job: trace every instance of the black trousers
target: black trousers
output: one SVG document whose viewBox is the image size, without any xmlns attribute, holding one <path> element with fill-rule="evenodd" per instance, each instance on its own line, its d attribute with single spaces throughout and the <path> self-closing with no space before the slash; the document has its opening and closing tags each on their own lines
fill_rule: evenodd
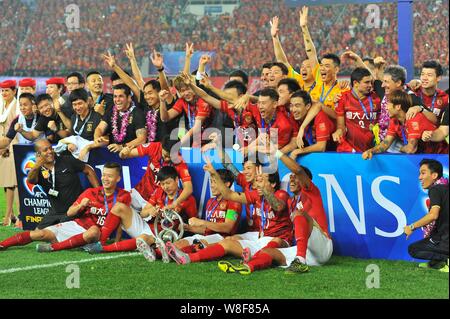
<svg viewBox="0 0 450 319">
<path fill-rule="evenodd" d="M 448 243 L 444 243 L 443 241 L 438 242 L 434 242 L 431 238 L 426 238 L 424 239 L 413 243 L 408 247 L 408 251 L 411 256 L 418 259 L 430 260 L 439 261 L 446 261 L 449 257 L 449 248 Z"/>
</svg>

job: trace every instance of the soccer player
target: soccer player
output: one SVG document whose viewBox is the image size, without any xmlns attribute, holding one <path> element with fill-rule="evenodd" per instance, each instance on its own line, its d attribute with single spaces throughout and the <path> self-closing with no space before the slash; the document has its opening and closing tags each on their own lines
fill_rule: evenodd
<svg viewBox="0 0 450 319">
<path fill-rule="evenodd" d="M 372 83 L 373 79 L 369 70 L 364 68 L 356 68 L 351 75 L 352 90 L 347 92 L 343 93 L 336 108 L 337 120 L 337 129 L 333 134 L 333 140 L 338 143 L 337 152 L 362 152 L 372 147 L 375 141 L 375 136 L 373 131 L 377 123 L 380 110 L 380 100 L 374 91 L 372 93 Z"/>
<path fill-rule="evenodd" d="M 190 76 L 184 73 L 182 76 L 185 82 L 195 93 L 198 96 L 211 106 L 214 108 L 219 110 L 228 116 L 233 121 L 237 138 L 236 142 L 241 146 L 244 147 L 255 140 L 257 134 L 255 121 L 247 106 L 243 109 L 235 109 L 230 107 L 230 103 L 223 99 L 219 100 L 214 97 L 209 95 L 192 81 Z M 247 91 L 247 87 L 241 82 L 233 79 L 225 84 L 223 92 L 234 100 L 236 100 L 243 96 Z"/>
<path fill-rule="evenodd" d="M 116 163 L 106 163 L 102 172 L 102 187 L 86 189 L 70 207 L 67 212 L 67 216 L 72 217 L 78 216 L 73 220 L 50 226 L 43 229 L 38 229 L 31 231 L 22 232 L 0 242 L 0 251 L 12 246 L 22 246 L 34 241 L 45 241 L 51 244 L 38 244 L 36 247 L 38 252 L 50 252 L 79 247 L 97 241 L 100 236 L 100 230 L 111 211 L 115 210 L 115 205 L 121 203 L 125 205 L 129 205 L 131 200 L 129 193 L 117 187 L 117 183 L 121 180 L 121 166 Z"/>
<path fill-rule="evenodd" d="M 102 120 L 95 130 L 94 136 L 96 143 L 91 145 L 91 149 L 108 145 L 109 152 L 119 153 L 126 147 L 133 148 L 146 142 L 147 134 L 143 112 L 132 103 L 131 92 L 130 88 L 124 84 L 114 87 L 114 107 L 103 116 Z"/>
<path fill-rule="evenodd" d="M 438 89 L 438 84 L 442 77 L 443 73 L 443 69 L 440 63 L 433 60 L 423 62 L 420 78 L 421 82 L 420 86 L 415 92 L 415 94 L 420 97 L 424 105 L 436 115 L 439 121 L 442 119 L 443 112 L 445 108 L 449 106 L 449 96 L 442 90 Z"/>
<path fill-rule="evenodd" d="M 195 94 L 191 87 L 185 83 L 183 77 L 179 76 L 174 79 L 174 84 L 181 97 L 171 109 L 167 110 L 166 101 L 170 92 L 162 89 L 159 94 L 160 96 L 160 117 L 163 122 L 167 122 L 172 120 L 177 117 L 183 112 L 187 118 L 189 127 L 189 129 L 185 135 L 181 138 L 182 145 L 191 140 L 191 138 L 203 133 L 203 130 L 208 127 L 211 110 L 210 106 L 202 99 L 195 95 Z M 193 147 L 199 147 L 201 144 L 201 140 L 193 140 Z"/>
<path fill-rule="evenodd" d="M 309 94 L 305 91 L 300 90 L 296 92 L 291 96 L 290 103 L 291 116 L 292 116 L 295 122 L 296 126 L 295 132 L 300 132 L 293 135 L 298 135 L 297 140 L 297 145 L 300 138 L 302 140 L 301 147 L 294 149 L 291 154 L 291 157 L 295 159 L 299 155 L 314 152 L 323 152 L 327 150 L 334 150 L 334 144 L 332 138 L 332 134 L 335 130 L 335 124 L 326 114 L 323 110 L 320 110 L 318 114 L 314 117 L 314 122 L 305 127 L 303 126 L 303 122 L 309 111 L 313 103 Z"/>
<path fill-rule="evenodd" d="M 424 131 L 422 134 L 422 140 L 425 142 L 431 141 L 435 142 L 439 142 L 445 140 L 446 140 L 448 144 L 449 128 L 449 117 L 448 106 L 443 112 L 442 119 L 440 125 L 436 130 L 432 131 Z"/>
<path fill-rule="evenodd" d="M 403 142 L 403 146 L 399 149 L 403 153 L 412 154 L 417 152 L 422 153 L 437 153 L 444 154 L 448 153 L 448 145 L 445 141 L 437 142 L 422 142 L 421 138 L 424 131 L 435 130 L 436 126 L 432 123 L 421 113 L 416 114 L 415 117 L 409 120 L 406 119 L 406 114 L 412 103 L 410 95 L 402 90 L 398 90 L 390 93 L 387 106 L 391 117 L 386 138 L 378 145 L 366 151 L 362 155 L 363 159 L 371 159 L 373 154 L 385 152 L 392 144 L 396 138 Z"/>
<path fill-rule="evenodd" d="M 121 158 L 128 158 L 148 156 L 149 158 L 146 171 L 140 182 L 131 190 L 132 200 L 132 205 L 135 210 L 139 212 L 147 206 L 151 196 L 157 187 L 156 173 L 163 167 L 168 166 L 173 166 L 176 170 L 183 185 L 183 190 L 176 200 L 166 207 L 172 210 L 180 203 L 188 199 L 193 191 L 192 179 L 189 173 L 187 165 L 178 151 L 176 153 L 174 147 L 180 141 L 176 140 L 171 140 L 169 136 L 164 136 L 162 143 L 154 142 L 147 144 L 140 145 L 136 148 L 131 150 L 127 147 L 119 154 Z"/>
<path fill-rule="evenodd" d="M 285 191 L 279 189 L 280 183 L 278 173 L 268 174 L 263 174 L 260 168 L 256 180 L 256 189 L 251 191 L 247 191 L 243 194 L 234 192 L 227 188 L 216 171 L 208 161 L 204 168 L 216 179 L 218 188 L 224 199 L 255 206 L 257 217 L 261 226 L 258 239 L 248 240 L 239 240 L 227 238 L 216 244 L 207 247 L 194 253 L 187 254 L 179 250 L 170 241 L 166 245 L 167 252 L 178 264 L 184 264 L 217 259 L 228 254 L 236 256 L 241 256 L 244 250 L 253 255 L 259 250 L 266 247 L 276 248 L 281 247 L 288 247 L 292 239 L 292 225 L 289 216 L 288 208 L 286 203 L 289 196 Z"/>
<path fill-rule="evenodd" d="M 289 71 L 286 65 L 280 62 L 274 62 L 271 67 L 268 79 L 268 87 L 276 89 L 278 85 L 281 80 L 287 78 Z"/>
<path fill-rule="evenodd" d="M 200 241 L 205 246 L 220 242 L 226 236 L 235 235 L 239 224 L 239 219 L 242 207 L 240 203 L 235 202 L 224 199 L 217 187 L 215 178 L 210 176 L 211 193 L 213 197 L 210 198 L 206 204 L 205 215 L 205 219 L 201 219 L 196 217 L 191 217 L 186 225 L 185 230 L 196 234 L 196 235 L 184 238 L 175 242 L 175 246 L 180 249 L 193 245 L 196 241 Z M 216 170 L 227 187 L 230 188 L 234 182 L 234 177 L 232 173 L 226 169 Z"/>
<path fill-rule="evenodd" d="M 430 210 L 424 217 L 404 227 L 404 231 L 407 240 L 414 230 L 429 224 L 435 221 L 435 225 L 429 236 L 408 246 L 408 253 L 414 258 L 429 260 L 428 263 L 418 264 L 422 268 L 435 268 L 442 272 L 449 273 L 449 213 L 449 208 L 448 185 L 436 183 L 443 176 L 443 167 L 441 163 L 435 160 L 429 159 L 423 159 L 420 163 L 419 179 L 423 189 L 428 191 L 430 202 Z"/>
<path fill-rule="evenodd" d="M 282 79 L 278 84 L 277 88 L 277 92 L 279 96 L 278 104 L 278 108 L 284 111 L 285 112 L 287 117 L 289 118 L 291 114 L 290 113 L 290 101 L 292 94 L 300 89 L 298 82 L 293 79 L 289 78 L 285 78 L 287 79 Z"/>
<path fill-rule="evenodd" d="M 153 261 L 157 258 L 155 252 L 150 246 L 156 243 L 160 252 L 164 253 L 164 248 L 156 238 L 154 230 L 155 226 L 161 231 L 161 225 L 154 225 L 154 219 L 157 215 L 162 214 L 164 210 L 178 198 L 182 190 L 179 187 L 178 174 L 174 167 L 167 166 L 160 169 L 157 176 L 160 186 L 154 193 L 149 201 L 149 205 L 139 212 L 127 206 L 122 205 L 117 209 L 112 211 L 109 217 L 106 221 L 100 237 L 100 241 L 93 245 L 87 250 L 91 253 L 129 251 L 135 250 L 137 248 L 142 252 L 145 258 L 149 261 Z M 185 221 L 197 215 L 197 208 L 195 199 L 191 194 L 186 201 L 179 202 L 173 210 L 177 212 Z M 106 245 L 106 240 L 119 225 L 133 238 L 108 245 Z M 164 259 L 169 260 L 166 256 Z"/>
<path fill-rule="evenodd" d="M 221 261 L 218 263 L 219 269 L 227 273 L 234 273 L 249 274 L 257 270 L 270 267 L 273 263 L 282 266 L 288 266 L 286 272 L 289 274 L 308 272 L 310 266 L 315 266 L 325 264 L 330 258 L 332 254 L 333 248 L 331 237 L 328 231 L 328 223 L 321 196 L 319 189 L 312 182 L 312 176 L 309 170 L 298 165 L 294 160 L 283 154 L 279 154 L 280 158 L 283 162 L 293 173 L 290 177 L 290 188 L 294 195 L 288 202 L 293 223 L 296 242 L 296 246 L 285 248 L 264 248 L 251 257 L 244 256 L 244 263 L 237 265 L 231 263 L 227 261 Z"/>
<path fill-rule="evenodd" d="M 287 117 L 283 110 L 277 109 L 279 97 L 278 93 L 273 88 L 269 88 L 261 91 L 261 92 L 258 98 L 258 106 L 249 105 L 249 111 L 251 112 L 257 123 L 260 133 L 257 139 L 251 144 L 249 146 L 247 150 L 247 154 L 256 150 L 259 144 L 263 144 L 267 143 L 267 139 L 271 139 L 273 143 L 277 145 L 281 150 L 289 144 L 294 137 L 294 132 L 291 121 Z"/>
</svg>

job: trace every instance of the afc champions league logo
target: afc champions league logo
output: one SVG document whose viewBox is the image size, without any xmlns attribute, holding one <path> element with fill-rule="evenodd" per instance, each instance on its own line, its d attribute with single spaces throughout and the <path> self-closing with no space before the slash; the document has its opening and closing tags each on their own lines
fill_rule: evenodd
<svg viewBox="0 0 450 319">
<path fill-rule="evenodd" d="M 33 154 L 25 157 L 21 164 L 21 168 L 22 172 L 25 176 L 23 179 L 23 183 L 24 187 L 30 195 L 36 197 L 41 198 L 45 196 L 45 192 L 43 190 L 40 185 L 36 185 L 32 184 L 27 181 L 27 176 L 29 172 L 35 165 L 35 155 Z"/>
</svg>

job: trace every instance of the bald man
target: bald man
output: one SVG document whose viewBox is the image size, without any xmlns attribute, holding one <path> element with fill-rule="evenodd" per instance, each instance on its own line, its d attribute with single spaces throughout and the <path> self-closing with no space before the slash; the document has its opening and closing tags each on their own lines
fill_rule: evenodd
<svg viewBox="0 0 450 319">
<path fill-rule="evenodd" d="M 66 213 L 71 205 L 78 197 L 82 192 L 82 188 L 78 173 L 83 172 L 93 187 L 99 187 L 100 183 L 92 167 L 77 159 L 71 155 L 63 156 L 56 156 L 51 144 L 46 138 L 35 142 L 36 161 L 35 165 L 29 172 L 27 178 L 28 183 L 40 185 L 46 193 L 51 204 L 50 210 L 36 228 L 43 229 L 49 226 L 69 220 Z"/>
</svg>

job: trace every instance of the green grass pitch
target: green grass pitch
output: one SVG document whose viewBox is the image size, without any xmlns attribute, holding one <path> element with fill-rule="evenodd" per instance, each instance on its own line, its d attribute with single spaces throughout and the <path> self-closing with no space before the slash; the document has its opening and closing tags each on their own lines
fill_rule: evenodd
<svg viewBox="0 0 450 319">
<path fill-rule="evenodd" d="M 347 257 L 333 256 L 328 265 L 321 267 L 312 267 L 309 273 L 298 275 L 285 275 L 283 269 L 277 268 L 256 272 L 248 276 L 222 273 L 217 266 L 217 262 L 207 262 L 180 266 L 173 263 L 165 264 L 160 261 L 148 263 L 139 253 L 90 255 L 80 250 L 65 251 L 45 254 L 35 252 L 35 243 L 22 247 L 16 247 L 0 252 L 0 297 L 7 299 L 36 298 L 143 298 L 150 299 L 154 298 L 181 299 L 190 298 L 209 299 L 232 298 L 230 299 L 328 298 L 449 298 L 449 275 L 435 270 L 418 269 L 416 264 L 402 261 L 364 260 Z M 80 271 L 80 288 L 67 289 L 66 282 L 71 273 L 65 271 L 70 262 L 78 263 Z M 371 264 L 378 265 L 380 273 L 379 288 L 367 288 L 366 281 L 371 281 L 366 267 Z M 0 227 L 0 241 L 18 232 L 12 227 Z M 0 218 L 3 217 L 5 203 L 3 193 L 0 191 Z M 92 260 L 88 259 L 111 257 L 114 259 Z M 44 266 L 48 268 L 35 268 Z"/>
</svg>

